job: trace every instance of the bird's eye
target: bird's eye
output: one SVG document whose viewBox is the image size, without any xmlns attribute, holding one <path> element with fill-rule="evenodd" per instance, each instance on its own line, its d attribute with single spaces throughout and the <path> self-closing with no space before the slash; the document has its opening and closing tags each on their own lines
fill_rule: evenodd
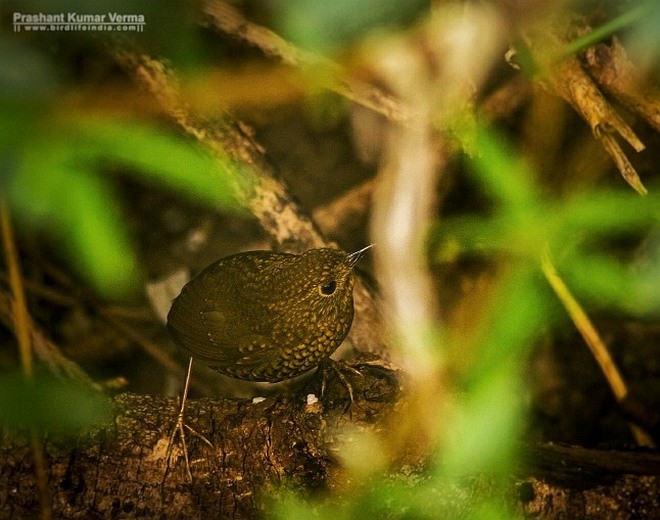
<svg viewBox="0 0 660 520">
<path fill-rule="evenodd" d="M 333 294 L 336 290 L 337 284 L 335 280 L 330 280 L 320 286 L 320 290 L 321 294 L 325 296 L 329 296 Z"/>
</svg>

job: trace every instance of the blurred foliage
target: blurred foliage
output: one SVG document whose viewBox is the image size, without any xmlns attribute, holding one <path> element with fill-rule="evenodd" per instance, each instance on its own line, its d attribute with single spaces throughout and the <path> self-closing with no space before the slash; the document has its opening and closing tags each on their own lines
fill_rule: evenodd
<svg viewBox="0 0 660 520">
<path fill-rule="evenodd" d="M 40 432 L 49 432 L 68 435 L 79 435 L 83 431 L 99 425 L 110 417 L 110 401 L 100 393 L 95 393 L 72 382 L 54 378 L 46 374 L 39 374 L 35 379 L 26 379 L 22 373 L 5 373 L 0 375 L 0 427 L 16 431 L 36 430 Z"/>
<path fill-rule="evenodd" d="M 602 306 L 656 317 L 660 309 L 658 242 L 649 262 L 634 268 L 614 260 L 606 250 L 593 250 L 593 241 L 611 234 L 643 232 L 657 237 L 660 230 L 660 197 L 654 188 L 644 199 L 628 190 L 606 190 L 583 193 L 566 200 L 548 200 L 539 193 L 528 168 L 499 134 L 485 127 L 478 126 L 469 141 L 478 152 L 469 159 L 470 170 L 483 189 L 494 200 L 495 208 L 488 216 L 464 215 L 437 222 L 430 231 L 432 262 L 452 261 L 460 255 L 482 255 L 499 260 L 505 268 L 477 334 L 469 340 L 477 350 L 476 361 L 459 381 L 460 392 L 447 413 L 439 414 L 435 419 L 443 422 L 447 438 L 433 458 L 433 466 L 425 477 L 392 479 L 388 474 L 373 475 L 369 481 L 354 485 L 351 493 L 341 501 L 330 504 L 304 501 L 300 496 L 285 494 L 277 497 L 276 514 L 279 518 L 369 518 L 385 516 L 392 518 L 509 518 L 505 502 L 487 500 L 479 504 L 480 497 L 468 491 L 475 487 L 469 476 L 485 474 L 489 497 L 503 493 L 517 458 L 523 423 L 523 389 L 521 383 L 521 366 L 529 347 L 552 318 L 548 298 L 554 298 L 540 272 L 541 255 L 547 250 L 553 251 L 559 269 L 583 298 Z"/>
<path fill-rule="evenodd" d="M 625 29 L 632 28 L 631 33 L 625 38 L 630 40 L 633 49 L 641 47 L 652 48 L 658 48 L 660 40 L 657 29 L 660 18 L 660 3 L 654 0 L 646 0 L 625 6 L 625 10 L 611 20 L 572 42 L 567 47 L 564 53 L 569 54 L 577 52 L 597 43 Z"/>
<path fill-rule="evenodd" d="M 557 200 L 544 195 L 534 181 L 534 174 L 502 136 L 468 118 L 455 133 L 470 152 L 469 169 L 494 206 L 488 215 L 462 215 L 433 223 L 429 236 L 431 262 L 451 261 L 467 254 L 493 257 L 505 268 L 474 339 L 477 362 L 460 378 L 450 411 L 434 418 L 448 434 L 423 477 L 397 478 L 382 473 L 354 482 L 352 493 L 328 503 L 304 499 L 297 494 L 281 493 L 273 513 L 282 518 L 430 518 L 463 516 L 467 510 L 472 518 L 504 518 L 508 513 L 498 501 L 480 503 L 459 484 L 471 474 L 483 472 L 494 477 L 492 487 L 502 486 L 515 463 L 515 446 L 523 426 L 520 363 L 548 316 L 550 292 L 539 270 L 541 255 L 548 250 L 559 272 L 580 298 L 596 306 L 644 316 L 656 316 L 660 308 L 660 229 L 660 196 L 653 185 L 644 199 L 627 190 L 593 190 Z M 109 172 L 120 167 L 141 179 L 199 198 L 214 206 L 235 209 L 231 186 L 241 175 L 240 166 L 207 155 L 184 140 L 137 121 L 82 114 L 63 114 L 57 107 L 65 82 L 48 56 L 27 44 L 4 38 L 0 40 L 0 189 L 7 195 L 19 226 L 26 226 L 56 238 L 66 256 L 92 286 L 111 299 L 139 286 L 139 264 L 115 197 Z M 288 38 L 310 48 L 336 50 L 373 30 L 406 26 L 429 2 L 366 1 L 272 0 L 275 25 Z M 100 408 L 68 387 L 49 382 L 30 384 L 4 376 L 0 381 L 0 424 L 76 428 L 94 422 L 103 414 Z M 625 26 L 631 41 L 657 49 L 658 3 L 645 2 L 643 16 L 635 9 L 593 33 L 600 39 Z M 624 262 L 612 256 L 608 246 L 612 238 L 628 233 L 650 236 L 644 262 Z M 117 11 L 105 3 L 57 2 L 58 11 L 70 9 L 82 12 Z M 122 11 L 144 12 L 144 3 L 123 4 Z M 45 10 L 47 2 L 29 2 L 32 11 Z M 169 46 L 162 25 L 160 45 Z M 174 35 L 172 42 L 191 41 Z M 75 418 L 66 414 L 76 409 Z"/>
<path fill-rule="evenodd" d="M 357 2 L 350 0 L 337 0 L 330 2 L 323 0 L 269 0 L 268 4 L 273 12 L 273 16 L 277 30 L 288 39 L 297 44 L 310 49 L 328 51 L 337 50 L 350 44 L 372 31 L 397 28 L 407 25 L 428 9 L 429 4 L 428 0 L 364 0 Z"/>
<path fill-rule="evenodd" d="M 232 184 L 242 172 L 235 164 L 215 158 L 178 136 L 170 135 L 163 130 L 137 121 L 81 112 L 65 113 L 58 108 L 61 81 L 52 66 L 42 54 L 28 46 L 3 39 L 0 43 L 0 55 L 13 56 L 0 64 L 0 118 L 1 188 L 7 195 L 19 227 L 28 226 L 45 234 L 60 244 L 66 256 L 91 286 L 108 298 L 120 298 L 139 288 L 140 268 L 117 201 L 113 194 L 112 172 L 120 168 L 138 178 L 196 198 L 215 207 L 235 210 L 239 206 L 233 198 Z"/>
<path fill-rule="evenodd" d="M 660 36 L 656 30 L 660 21 L 660 2 L 653 0 L 643 0 L 638 2 L 626 3 L 618 3 L 613 7 L 612 12 L 619 12 L 606 19 L 602 24 L 591 27 L 589 31 L 566 44 L 563 49 L 550 49 L 551 54 L 542 57 L 548 63 L 553 63 L 565 56 L 578 53 L 593 45 L 603 42 L 615 35 L 622 39 L 627 50 L 635 62 L 644 68 L 659 65 Z M 538 63 L 533 52 L 528 46 L 528 42 L 524 36 L 515 40 L 516 57 L 514 61 L 526 77 L 533 78 L 540 74 L 547 74 L 543 63 Z M 575 7 L 587 14 L 592 6 L 588 0 L 574 0 Z M 580 20 L 578 25 L 584 21 Z"/>
<path fill-rule="evenodd" d="M 648 233 L 657 228 L 660 215 L 660 196 L 652 188 L 649 196 L 642 198 L 628 190 L 601 190 L 575 194 L 563 200 L 555 200 L 542 197 L 531 183 L 532 174 L 504 143 L 501 137 L 491 131 L 481 129 L 477 134 L 477 153 L 469 162 L 485 192 L 496 201 L 497 209 L 494 214 L 486 217 L 467 215 L 445 220 L 437 225 L 431 235 L 442 238 L 433 245 L 436 261 L 448 260 L 457 253 L 503 254 L 521 265 L 538 266 L 541 253 L 548 248 L 567 281 L 585 299 L 628 312 L 646 314 L 660 311 L 660 295 L 656 289 L 654 267 L 633 270 L 615 259 L 606 247 L 608 240 L 621 234 Z"/>
<path fill-rule="evenodd" d="M 50 35 L 49 41 L 61 54 L 24 34 L 0 36 L 0 193 L 7 198 L 19 236 L 34 233 L 58 251 L 88 285 L 105 299 L 124 300 L 143 293 L 141 269 L 134 242 L 127 228 L 127 219 L 116 195 L 117 173 L 193 198 L 218 209 L 238 211 L 234 184 L 244 182 L 236 177 L 248 174 L 227 159 L 212 156 L 180 135 L 133 118 L 113 116 L 68 103 L 69 94 L 79 86 L 73 78 L 77 72 L 68 60 L 71 54 L 85 56 L 98 42 L 81 33 L 61 33 Z M 102 421 L 110 413 L 107 397 L 39 372 L 33 380 L 18 374 L 0 374 L 0 426 L 12 429 L 55 432 L 73 435 Z M 120 6 L 106 2 L 35 2 L 8 7 L 24 12 L 142 13 L 149 19 L 156 9 L 137 2 L 125 2 Z M 159 45 L 155 40 L 180 35 L 183 41 L 192 41 L 180 32 L 190 28 L 181 22 L 181 4 L 169 11 L 171 25 L 176 22 L 177 31 L 168 33 L 151 17 L 152 35 L 142 39 L 167 53 L 167 45 Z M 167 44 L 179 49 L 170 55 L 185 60 L 185 53 L 175 39 Z M 112 99 L 108 105 L 113 106 L 123 101 Z"/>
<path fill-rule="evenodd" d="M 184 194 L 193 195 L 204 202 L 227 208 L 232 206 L 230 179 L 214 159 L 181 140 L 135 122 L 80 115 L 74 119 L 56 117 L 43 119 L 24 141 L 22 149 L 14 149 L 14 160 L 8 180 L 7 194 L 20 222 L 55 235 L 62 244 L 69 258 L 92 285 L 107 297 L 116 298 L 138 286 L 139 265 L 126 231 L 120 209 L 113 195 L 113 186 L 104 169 L 121 165 L 130 168 L 136 177 L 155 182 Z"/>
</svg>

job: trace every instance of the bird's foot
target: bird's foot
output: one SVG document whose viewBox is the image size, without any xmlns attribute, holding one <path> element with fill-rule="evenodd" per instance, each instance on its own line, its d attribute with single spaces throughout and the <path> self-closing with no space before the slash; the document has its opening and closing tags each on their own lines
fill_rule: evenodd
<svg viewBox="0 0 660 520">
<path fill-rule="evenodd" d="M 322 372 L 321 395 L 322 397 L 324 394 L 327 386 L 328 376 L 328 372 L 332 371 L 337 377 L 346 390 L 349 398 L 349 401 L 343 410 L 345 414 L 355 403 L 355 396 L 353 386 L 343 372 L 344 371 L 350 372 L 364 378 L 362 373 L 350 366 L 343 360 L 338 361 L 328 358 L 322 365 Z"/>
<path fill-rule="evenodd" d="M 189 482 L 193 481 L 187 444 L 186 439 L 186 430 L 206 444 L 209 448 L 214 449 L 213 444 L 204 436 L 185 423 L 184 414 L 180 411 L 175 425 L 171 432 L 166 453 L 166 460 L 167 468 L 170 469 L 170 461 L 172 457 L 173 448 L 175 443 L 175 439 L 178 435 L 181 445 L 181 449 L 184 459 L 187 478 Z"/>
</svg>

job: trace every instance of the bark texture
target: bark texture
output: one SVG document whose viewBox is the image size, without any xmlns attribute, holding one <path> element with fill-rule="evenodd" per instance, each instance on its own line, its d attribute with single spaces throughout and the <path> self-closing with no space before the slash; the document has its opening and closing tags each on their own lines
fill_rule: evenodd
<svg viewBox="0 0 660 520">
<path fill-rule="evenodd" d="M 44 443 L 49 489 L 52 496 L 54 518 L 66 519 L 115 518 L 252 518 L 267 507 L 265 496 L 286 484 L 312 493 L 332 489 L 340 469 L 333 452 L 335 434 L 342 425 L 355 421 L 363 428 L 379 428 L 396 399 L 398 386 L 393 373 L 376 367 L 362 366 L 363 378 L 350 377 L 360 397 L 349 413 L 344 413 L 346 402 L 345 391 L 335 379 L 330 380 L 323 402 L 308 401 L 307 392 L 318 392 L 318 378 L 310 380 L 305 387 L 260 401 L 231 399 L 223 400 L 204 399 L 188 401 L 185 423 L 212 442 L 213 449 L 189 432 L 187 436 L 193 482 L 187 482 L 183 456 L 177 443 L 168 464 L 167 451 L 170 433 L 178 412 L 178 403 L 173 399 L 143 395 L 123 394 L 115 398 L 112 418 L 102 427 L 73 441 L 48 436 Z M 0 457 L 0 518 L 33 518 L 40 515 L 32 457 L 28 440 L 4 431 Z"/>
<path fill-rule="evenodd" d="M 176 447 L 168 466 L 167 459 L 168 438 L 179 407 L 173 399 L 124 393 L 114 399 L 113 415 L 105 425 L 71 442 L 48 435 L 45 441 L 45 457 L 55 519 L 122 518 L 258 518 L 270 512 L 269 499 L 287 485 L 309 496 L 329 496 L 340 500 L 346 478 L 338 455 L 343 425 L 385 435 L 388 421 L 404 405 L 396 373 L 370 363 L 359 367 L 364 377 L 350 376 L 358 399 L 350 412 L 345 413 L 345 392 L 339 381 L 331 380 L 325 397 L 319 403 L 307 398 L 308 392 L 318 392 L 319 381 L 312 379 L 296 390 L 259 400 L 191 400 L 187 409 L 187 424 L 212 441 L 213 449 L 189 432 L 187 436 L 194 482 L 188 483 L 180 450 Z M 522 451 L 525 461 L 512 485 L 508 501 L 518 517 L 625 519 L 658 517 L 660 511 L 660 456 L 656 451 L 630 452 L 591 450 L 565 446 L 543 445 Z M 36 518 L 39 514 L 33 463 L 28 441 L 4 431 L 0 455 L 0 518 Z M 476 504 L 490 488 L 480 476 L 466 483 L 462 495 L 474 497 L 468 502 Z M 438 490 L 442 503 L 455 501 L 456 489 Z M 410 476 L 412 461 L 399 461 Z M 423 477 L 422 469 L 414 469 L 414 482 Z M 460 507 L 469 514 L 469 503 Z"/>
</svg>

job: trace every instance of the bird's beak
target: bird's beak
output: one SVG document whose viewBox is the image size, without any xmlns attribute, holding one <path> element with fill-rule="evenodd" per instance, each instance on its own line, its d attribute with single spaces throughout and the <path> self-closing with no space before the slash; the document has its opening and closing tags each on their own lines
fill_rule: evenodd
<svg viewBox="0 0 660 520">
<path fill-rule="evenodd" d="M 347 255 L 349 265 L 352 269 L 355 265 L 362 257 L 365 253 L 367 251 L 375 245 L 371 244 L 359 250 L 354 252 Z"/>
</svg>

